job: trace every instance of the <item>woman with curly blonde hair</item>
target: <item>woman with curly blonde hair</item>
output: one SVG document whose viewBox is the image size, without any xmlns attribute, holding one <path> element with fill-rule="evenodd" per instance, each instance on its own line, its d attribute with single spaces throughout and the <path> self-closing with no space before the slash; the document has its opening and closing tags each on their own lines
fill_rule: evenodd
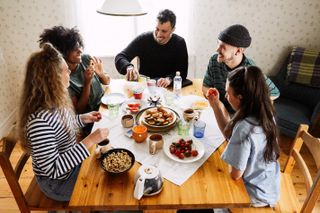
<svg viewBox="0 0 320 213">
<path fill-rule="evenodd" d="M 50 43 L 43 43 L 41 51 L 32 54 L 27 64 L 26 71 L 21 100 L 20 108 L 19 133 L 22 144 L 31 154 L 33 170 L 35 174 L 41 190 L 50 198 L 60 201 L 69 201 L 78 173 L 81 162 L 90 155 L 89 148 L 107 138 L 109 132 L 108 128 L 98 129 L 92 133 L 80 142 L 76 143 L 76 135 L 78 128 L 101 119 L 101 114 L 95 111 L 79 115 L 74 114 L 73 106 L 68 91 L 70 70 L 62 56 Z"/>
</svg>

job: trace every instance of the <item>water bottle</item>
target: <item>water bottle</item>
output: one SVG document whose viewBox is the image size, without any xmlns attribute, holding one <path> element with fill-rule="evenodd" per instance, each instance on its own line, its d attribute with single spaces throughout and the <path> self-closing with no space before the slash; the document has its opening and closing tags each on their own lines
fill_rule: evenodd
<svg viewBox="0 0 320 213">
<path fill-rule="evenodd" d="M 177 70 L 176 75 L 173 80 L 173 91 L 176 96 L 179 96 L 181 92 L 182 84 L 182 79 L 180 75 L 180 72 L 178 71 Z"/>
</svg>

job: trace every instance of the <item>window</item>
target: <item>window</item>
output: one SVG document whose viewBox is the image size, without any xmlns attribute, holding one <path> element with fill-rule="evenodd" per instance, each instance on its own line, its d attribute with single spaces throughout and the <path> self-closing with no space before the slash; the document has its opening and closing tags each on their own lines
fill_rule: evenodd
<svg viewBox="0 0 320 213">
<path fill-rule="evenodd" d="M 103 4 L 103 0 L 87 1 L 89 0 L 77 0 L 77 25 L 84 40 L 85 46 L 85 52 L 98 56 L 114 56 L 127 46 L 131 40 L 141 33 L 147 31 L 153 31 L 156 25 L 156 17 L 159 11 L 163 9 L 170 9 L 176 14 L 177 18 L 176 29 L 175 33 L 185 38 L 186 42 L 188 39 L 188 30 L 189 10 L 190 0 L 177 0 L 173 1 L 167 0 L 140 0 L 143 7 L 147 9 L 148 13 L 147 15 L 134 17 L 122 17 L 102 15 L 95 11 Z"/>
</svg>

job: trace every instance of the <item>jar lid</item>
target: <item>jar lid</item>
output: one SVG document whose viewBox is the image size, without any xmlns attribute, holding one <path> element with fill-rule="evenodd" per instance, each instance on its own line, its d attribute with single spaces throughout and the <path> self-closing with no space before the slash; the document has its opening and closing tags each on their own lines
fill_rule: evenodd
<svg viewBox="0 0 320 213">
<path fill-rule="evenodd" d="M 133 93 L 142 93 L 144 89 L 145 88 L 138 86 L 140 87 L 134 87 L 133 89 Z"/>
<path fill-rule="evenodd" d="M 151 165 L 143 165 L 139 168 L 139 172 L 141 176 L 142 174 L 145 178 L 149 179 L 157 177 L 160 173 L 160 170 L 158 168 Z"/>
</svg>

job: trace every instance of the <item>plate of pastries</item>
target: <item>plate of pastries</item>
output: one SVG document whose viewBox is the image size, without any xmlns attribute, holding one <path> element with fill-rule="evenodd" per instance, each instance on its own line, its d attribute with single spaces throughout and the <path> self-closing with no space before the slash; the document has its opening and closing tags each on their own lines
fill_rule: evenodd
<svg viewBox="0 0 320 213">
<path fill-rule="evenodd" d="M 167 107 L 162 106 L 158 106 L 156 107 L 150 107 L 145 109 L 141 111 L 137 115 L 136 121 L 140 124 L 141 124 L 147 127 L 149 131 L 155 131 L 153 132 L 162 131 L 166 131 L 171 129 L 174 128 L 177 122 L 178 114 L 173 110 Z"/>
</svg>

